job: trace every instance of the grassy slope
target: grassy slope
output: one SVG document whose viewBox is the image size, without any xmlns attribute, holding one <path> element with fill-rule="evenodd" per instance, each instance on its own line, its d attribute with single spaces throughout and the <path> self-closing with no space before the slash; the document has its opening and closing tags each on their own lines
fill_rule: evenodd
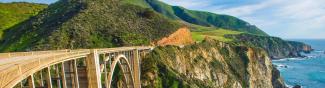
<svg viewBox="0 0 325 88">
<path fill-rule="evenodd" d="M 232 16 L 226 15 L 221 15 L 208 12 L 199 11 L 189 10 L 181 7 L 175 6 L 171 6 L 157 0 L 146 0 L 149 5 L 156 11 L 172 19 L 181 20 L 185 21 L 186 22 L 198 25 L 209 27 L 216 27 L 225 29 L 249 33 L 259 35 L 267 35 L 266 33 L 259 29 L 255 26 L 248 23 L 242 20 Z M 141 0 L 137 0 L 138 2 L 143 1 Z"/>
<path fill-rule="evenodd" d="M 0 41 L 5 30 L 26 20 L 33 16 L 35 16 L 40 11 L 47 7 L 48 6 L 44 4 L 40 4 L 24 3 L 0 3 L 0 37 Z"/>
<path fill-rule="evenodd" d="M 125 3 L 126 3 L 140 6 L 146 8 L 150 8 L 150 5 L 145 2 L 147 1 L 143 0 L 120 0 Z"/>
<path fill-rule="evenodd" d="M 234 39 L 226 38 L 225 35 L 231 35 L 240 34 L 244 32 L 233 31 L 220 28 L 210 27 L 206 27 L 194 25 L 192 27 L 192 36 L 195 41 L 199 41 L 199 42 L 203 40 L 207 37 L 221 41 L 226 42 L 234 41 L 232 40 Z"/>
<path fill-rule="evenodd" d="M 0 51 L 6 52 L 7 51 L 15 51 L 38 50 L 58 49 L 73 48 L 73 49 L 80 48 L 92 48 L 113 47 L 122 46 L 145 45 L 149 45 L 150 43 L 168 35 L 180 28 L 181 24 L 175 21 L 170 20 L 152 10 L 138 6 L 119 2 L 121 1 L 111 0 L 97 0 L 95 1 L 85 1 L 80 3 L 75 1 L 60 1 L 49 6 L 46 10 L 35 17 L 17 26 L 12 28 L 6 33 L 5 38 L 0 44 Z"/>
</svg>

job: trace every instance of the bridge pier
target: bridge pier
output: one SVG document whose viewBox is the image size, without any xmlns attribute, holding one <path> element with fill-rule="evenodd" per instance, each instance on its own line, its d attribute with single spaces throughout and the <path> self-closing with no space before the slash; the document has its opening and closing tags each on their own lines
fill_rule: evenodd
<svg viewBox="0 0 325 88">
<path fill-rule="evenodd" d="M 99 60 L 99 54 L 98 56 L 97 50 L 91 50 L 91 52 L 86 58 L 87 75 L 88 79 L 88 88 L 102 88 L 101 79 L 100 65 Z"/>
<path fill-rule="evenodd" d="M 141 87 L 141 83 L 140 80 L 141 82 L 140 77 L 140 63 L 139 52 L 136 48 L 135 50 L 133 50 L 132 58 L 133 62 L 132 60 L 133 64 L 132 62 L 133 66 L 133 71 L 134 83 L 134 87 L 136 88 L 140 88 Z"/>
</svg>

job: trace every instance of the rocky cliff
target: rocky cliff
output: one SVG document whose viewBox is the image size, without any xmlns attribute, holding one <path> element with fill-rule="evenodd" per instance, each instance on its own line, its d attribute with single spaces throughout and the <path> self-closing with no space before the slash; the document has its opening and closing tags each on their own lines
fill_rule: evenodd
<svg viewBox="0 0 325 88">
<path fill-rule="evenodd" d="M 294 48 L 298 51 L 306 53 L 311 53 L 309 52 L 313 50 L 311 46 L 301 42 L 292 41 L 288 41 L 289 44 L 296 47 Z"/>
<path fill-rule="evenodd" d="M 167 37 L 162 38 L 162 39 L 157 42 L 157 45 L 163 46 L 168 45 L 185 45 L 192 44 L 194 42 L 191 36 L 191 33 L 189 29 L 187 28 L 189 27 L 183 27 L 179 29 L 178 30 Z"/>
<path fill-rule="evenodd" d="M 145 88 L 152 88 L 183 87 L 194 88 L 198 87 L 209 88 L 248 88 L 246 87 L 255 88 L 285 88 L 283 81 L 280 76 L 279 72 L 273 67 L 270 59 L 265 51 L 261 49 L 247 47 L 237 46 L 220 42 L 213 40 L 206 40 L 201 43 L 187 46 L 181 48 L 179 47 L 173 46 L 157 47 L 142 60 L 142 86 Z"/>
<path fill-rule="evenodd" d="M 286 41 L 280 38 L 276 37 L 262 36 L 247 34 L 241 34 L 237 35 L 226 35 L 227 38 L 230 38 L 234 40 L 233 43 L 237 44 L 235 45 L 246 46 L 262 48 L 267 51 L 267 52 L 272 59 L 279 59 L 291 57 L 304 57 L 299 53 L 304 52 L 306 52 L 307 53 L 311 51 L 313 51 L 312 50 L 311 46 L 300 42 L 288 41 Z"/>
</svg>

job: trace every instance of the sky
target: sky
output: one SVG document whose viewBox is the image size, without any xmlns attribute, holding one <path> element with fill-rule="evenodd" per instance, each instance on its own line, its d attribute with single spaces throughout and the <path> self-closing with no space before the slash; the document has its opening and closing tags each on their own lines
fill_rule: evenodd
<svg viewBox="0 0 325 88">
<path fill-rule="evenodd" d="M 218 14 L 225 14 L 234 16 L 244 20 L 251 24 L 255 25 L 264 31 L 272 36 L 280 37 L 286 39 L 325 39 L 325 0 L 159 0 L 171 5 L 175 5 L 184 7 L 193 10 L 209 11 Z M 42 3 L 47 3 L 47 4 L 55 2 L 57 0 L 0 0 L 0 1 L 4 2 L 21 1 L 33 2 Z"/>
</svg>

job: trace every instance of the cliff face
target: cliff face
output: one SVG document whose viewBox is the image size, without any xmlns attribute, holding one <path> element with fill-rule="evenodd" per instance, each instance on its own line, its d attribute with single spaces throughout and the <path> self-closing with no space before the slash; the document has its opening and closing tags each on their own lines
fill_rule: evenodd
<svg viewBox="0 0 325 88">
<path fill-rule="evenodd" d="M 281 38 L 265 36 L 260 36 L 245 34 L 241 34 L 239 35 L 226 35 L 227 39 L 228 38 L 234 39 L 234 43 L 241 46 L 246 46 L 262 48 L 267 51 L 267 52 L 272 59 L 279 59 L 291 57 L 301 57 L 303 56 L 299 53 L 302 52 L 308 52 L 312 51 L 312 50 L 311 46 L 300 42 L 286 41 L 281 39 Z"/>
<path fill-rule="evenodd" d="M 313 50 L 311 46 L 300 42 L 292 41 L 288 41 L 289 44 L 295 47 L 296 50 L 302 52 L 309 53 L 311 53 L 309 52 Z"/>
<path fill-rule="evenodd" d="M 235 46 L 224 43 L 211 40 L 208 40 L 201 43 L 193 45 L 186 46 L 182 48 L 172 46 L 158 47 L 151 52 L 147 57 L 142 60 L 142 86 L 146 88 L 187 87 L 193 88 L 197 87 L 212 88 L 216 88 L 220 87 L 225 88 L 248 88 L 246 87 L 255 88 L 284 88 L 284 84 L 282 80 L 279 75 L 279 72 L 273 67 L 270 59 L 265 51 L 259 49 L 244 47 Z"/>
<path fill-rule="evenodd" d="M 190 30 L 186 27 L 185 27 L 178 29 L 178 30 L 167 37 L 165 37 L 159 41 L 158 40 L 157 45 L 163 46 L 168 45 L 187 45 L 193 43 L 193 39 L 192 39 Z"/>
</svg>

